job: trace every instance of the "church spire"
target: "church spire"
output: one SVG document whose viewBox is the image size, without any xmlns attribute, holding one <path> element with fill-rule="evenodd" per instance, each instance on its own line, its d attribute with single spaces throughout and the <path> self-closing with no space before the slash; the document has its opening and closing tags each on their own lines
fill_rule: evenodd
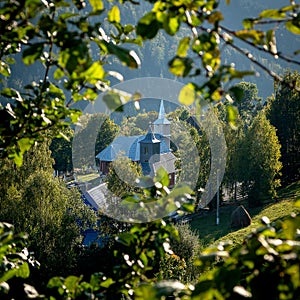
<svg viewBox="0 0 300 300">
<path fill-rule="evenodd" d="M 164 141 L 168 149 L 170 149 L 170 126 L 171 122 L 166 118 L 165 113 L 164 103 L 161 99 L 159 113 L 158 119 L 153 122 L 153 125 L 154 133 L 160 134 L 162 137 L 162 141 Z"/>
<path fill-rule="evenodd" d="M 158 118 L 160 119 L 164 119 L 165 117 L 165 111 L 164 107 L 163 100 L 161 100 L 160 105 L 159 114 Z"/>
<path fill-rule="evenodd" d="M 161 100 L 160 105 L 159 114 L 158 119 L 152 124 L 156 125 L 160 124 L 161 125 L 169 125 L 170 123 L 170 122 L 165 116 L 165 110 L 163 100 Z"/>
</svg>

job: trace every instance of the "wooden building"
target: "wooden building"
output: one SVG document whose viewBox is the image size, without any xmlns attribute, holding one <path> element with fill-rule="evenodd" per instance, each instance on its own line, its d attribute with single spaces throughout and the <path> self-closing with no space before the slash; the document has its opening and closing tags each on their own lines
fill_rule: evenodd
<svg viewBox="0 0 300 300">
<path fill-rule="evenodd" d="M 149 127 L 148 133 L 146 135 L 138 136 L 117 136 L 109 146 L 96 155 L 99 163 L 99 170 L 101 175 L 106 175 L 109 171 L 112 162 L 121 156 L 125 156 L 131 159 L 131 161 L 141 164 L 142 170 L 144 175 L 155 176 L 157 170 L 162 167 L 168 172 L 171 186 L 175 185 L 175 172 L 176 174 L 175 164 L 176 158 L 170 148 L 170 121 L 165 116 L 165 111 L 163 101 L 161 101 L 158 119 L 153 122 Z"/>
</svg>

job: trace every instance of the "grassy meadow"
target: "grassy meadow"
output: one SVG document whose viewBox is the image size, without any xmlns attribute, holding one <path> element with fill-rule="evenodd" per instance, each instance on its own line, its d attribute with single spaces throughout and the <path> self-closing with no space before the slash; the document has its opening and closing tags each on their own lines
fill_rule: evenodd
<svg viewBox="0 0 300 300">
<path fill-rule="evenodd" d="M 260 219 L 264 216 L 269 218 L 271 222 L 273 222 L 283 218 L 293 213 L 299 213 L 300 209 L 294 206 L 295 200 L 300 198 L 300 181 L 278 191 L 278 198 L 277 202 L 268 203 L 263 206 L 251 209 L 244 205 L 252 219 L 252 224 L 248 227 L 237 230 L 230 228 L 231 216 L 232 211 L 241 203 L 233 204 L 225 204 L 220 207 L 219 214 L 219 225 L 216 225 L 216 210 L 207 213 L 206 215 L 194 217 L 191 222 L 191 229 L 195 231 L 199 236 L 201 243 L 205 247 L 224 241 L 231 241 L 234 245 L 242 243 L 245 237 L 255 228 L 259 227 L 261 223 Z"/>
</svg>

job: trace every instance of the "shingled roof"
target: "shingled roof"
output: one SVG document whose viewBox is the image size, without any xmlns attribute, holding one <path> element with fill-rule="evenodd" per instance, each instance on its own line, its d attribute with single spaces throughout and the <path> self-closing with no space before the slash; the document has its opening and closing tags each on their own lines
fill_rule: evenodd
<svg viewBox="0 0 300 300">
<path fill-rule="evenodd" d="M 132 160 L 133 161 L 139 161 L 140 152 L 140 148 L 139 141 L 143 139 L 145 137 L 143 136 L 117 136 L 111 144 L 99 153 L 96 156 L 96 158 L 102 161 L 113 161 L 117 159 L 117 157 L 122 156 L 120 155 L 126 156 Z"/>
<path fill-rule="evenodd" d="M 112 143 L 102 151 L 96 155 L 96 158 L 102 161 L 106 161 L 110 162 L 115 160 L 121 156 L 125 156 L 129 158 L 133 161 L 140 161 L 140 141 L 145 139 L 144 135 L 139 136 L 120 136 L 116 137 Z M 155 134 L 154 138 L 161 141 L 160 148 L 160 153 L 166 153 L 170 152 L 170 150 L 162 139 L 160 134 Z"/>
<path fill-rule="evenodd" d="M 104 183 L 103 183 L 89 190 L 88 190 L 83 194 L 85 198 L 92 207 L 97 210 L 101 207 L 104 207 L 106 204 L 106 197 L 108 192 L 107 185 Z"/>
<path fill-rule="evenodd" d="M 174 154 L 170 152 L 159 155 L 161 156 L 160 157 L 160 161 L 153 164 L 153 171 L 155 175 L 157 171 L 160 167 L 162 167 L 166 170 L 168 174 L 173 173 L 175 173 L 176 169 L 175 168 L 175 164 L 176 158 Z"/>
</svg>

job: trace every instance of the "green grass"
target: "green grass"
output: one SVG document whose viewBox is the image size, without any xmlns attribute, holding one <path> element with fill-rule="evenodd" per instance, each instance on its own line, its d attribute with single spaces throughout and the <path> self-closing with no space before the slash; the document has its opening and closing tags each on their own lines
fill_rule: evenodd
<svg viewBox="0 0 300 300">
<path fill-rule="evenodd" d="M 196 231 L 199 235 L 200 240 L 203 246 L 207 246 L 218 243 L 222 241 L 232 241 L 234 245 L 238 243 L 242 243 L 245 237 L 254 229 L 261 225 L 260 221 L 263 216 L 267 216 L 270 220 L 272 222 L 285 217 L 293 213 L 299 213 L 300 210 L 294 206 L 294 201 L 300 197 L 300 181 L 299 181 L 279 191 L 279 197 L 277 203 L 270 203 L 261 207 L 251 209 L 247 209 L 252 219 L 252 224 L 245 228 L 238 230 L 234 230 L 230 228 L 230 219 L 232 211 L 237 207 L 232 205 L 227 205 L 220 207 L 220 221 L 219 225 L 216 225 L 216 211 L 210 212 L 205 216 L 196 217 L 191 220 L 191 228 Z"/>
<path fill-rule="evenodd" d="M 91 181 L 95 179 L 99 179 L 99 174 L 97 173 L 88 173 L 90 174 L 77 175 L 77 181 L 82 182 L 86 182 Z"/>
</svg>

